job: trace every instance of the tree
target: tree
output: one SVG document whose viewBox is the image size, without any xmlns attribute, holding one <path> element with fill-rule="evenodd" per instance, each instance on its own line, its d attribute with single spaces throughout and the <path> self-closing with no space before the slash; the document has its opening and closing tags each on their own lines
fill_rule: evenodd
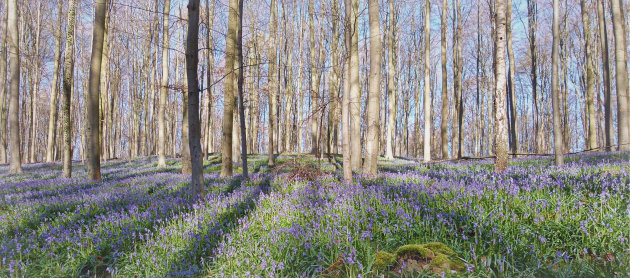
<svg viewBox="0 0 630 278">
<path fill-rule="evenodd" d="M 248 178 L 247 155 L 247 138 L 245 120 L 245 113 L 243 88 L 244 78 L 243 56 L 242 43 L 242 28 L 243 24 L 242 22 L 243 0 L 238 0 L 238 26 L 236 50 L 237 51 L 236 55 L 237 61 L 235 65 L 238 69 L 238 78 L 237 82 L 238 92 L 239 119 L 240 127 L 241 151 L 242 173 L 245 178 Z"/>
<path fill-rule="evenodd" d="M 625 151 L 630 150 L 630 113 L 628 105 L 628 99 L 630 95 L 628 91 L 627 49 L 626 35 L 625 30 L 625 19 L 622 0 L 611 0 L 611 5 L 613 28 L 615 43 L 615 58 L 617 98 L 618 122 L 617 126 L 618 130 L 618 138 L 619 150 Z"/>
<path fill-rule="evenodd" d="M 8 117 L 7 110 L 7 93 L 8 89 L 6 85 L 7 73 L 7 54 L 8 50 L 7 39 L 8 35 L 7 20 L 8 12 L 5 12 L 4 16 L 1 20 L 0 29 L 0 34 L 2 38 L 0 42 L 0 109 L 0 164 L 4 164 L 7 163 L 7 115 Z"/>
<path fill-rule="evenodd" d="M 346 51 L 344 61 L 345 76 L 343 84 L 344 88 L 342 104 L 342 142 L 343 164 L 344 182 L 352 182 L 352 173 L 350 129 L 350 122 L 349 118 L 350 110 L 350 96 L 351 84 L 350 77 L 353 70 L 351 60 L 352 38 L 352 27 L 354 23 L 352 16 L 352 0 L 344 0 L 345 17 L 344 40 L 345 41 Z"/>
<path fill-rule="evenodd" d="M 277 120 L 277 112 L 276 110 L 277 106 L 276 102 L 277 84 L 278 79 L 277 74 L 276 62 L 277 58 L 277 9 L 278 9 L 276 0 L 271 0 L 270 23 L 270 40 L 271 38 L 269 54 L 269 78 L 268 82 L 269 102 L 269 127 L 268 134 L 269 132 L 268 153 L 269 151 L 268 165 L 271 166 L 275 165 L 275 159 L 274 155 L 275 147 L 275 136 Z"/>
<path fill-rule="evenodd" d="M 602 60 L 602 73 L 604 84 L 604 108 L 605 126 L 604 130 L 605 140 L 605 150 L 610 152 L 613 142 L 612 136 L 613 124 L 612 117 L 611 96 L 610 71 L 608 47 L 608 37 L 607 26 L 604 15 L 604 0 L 596 0 L 598 20 L 600 48 Z"/>
<path fill-rule="evenodd" d="M 442 159 L 448 159 L 448 123 L 449 107 L 448 84 L 447 59 L 446 55 L 447 49 L 447 43 L 446 39 L 447 35 L 447 18 L 448 0 L 442 0 L 441 23 L 441 54 L 442 86 L 441 90 L 442 94 L 442 100 L 441 121 L 440 126 L 441 148 Z"/>
<path fill-rule="evenodd" d="M 367 154 L 365 172 L 369 174 L 376 174 L 377 170 L 377 160 L 379 145 L 378 135 L 379 135 L 379 112 L 381 57 L 381 35 L 379 15 L 379 4 L 378 0 L 369 0 L 368 4 L 369 8 L 370 55 L 370 67 L 369 86 L 367 110 L 367 128 L 366 153 Z"/>
<path fill-rule="evenodd" d="M 208 9 L 207 14 L 207 37 L 206 44 L 207 52 L 206 50 L 207 70 L 207 89 L 208 93 L 207 112 L 207 129 L 205 141 L 206 149 L 205 147 L 204 159 L 206 156 L 206 154 L 212 151 L 212 139 L 213 137 L 210 132 L 213 127 L 213 109 L 212 111 L 213 103 L 213 73 L 214 65 L 213 42 L 213 26 L 214 22 L 215 0 L 206 0 L 206 5 Z"/>
<path fill-rule="evenodd" d="M 462 153 L 462 144 L 463 110 L 463 104 L 462 81 L 463 77 L 462 36 L 462 26 L 461 28 L 462 17 L 461 4 L 459 0 L 456 0 L 453 9 L 454 26 L 453 61 L 454 80 L 453 85 L 454 112 L 453 129 L 453 156 L 461 159 Z"/>
<path fill-rule="evenodd" d="M 94 0 L 95 10 L 94 24 L 92 38 L 92 50 L 91 63 L 89 75 L 89 87 L 86 98 L 87 114 L 87 128 L 86 132 L 87 140 L 87 163 L 88 179 L 96 181 L 101 181 L 100 164 L 100 145 L 99 122 L 99 109 L 100 89 L 101 67 L 104 41 L 105 27 L 105 23 L 107 0 Z"/>
<path fill-rule="evenodd" d="M 71 177 L 72 167 L 72 133 L 71 106 L 71 96 L 73 83 L 74 65 L 73 48 L 74 50 L 74 27 L 76 19 L 76 0 L 69 0 L 69 3 L 66 40 L 64 54 L 64 71 L 62 89 L 63 87 L 62 100 L 62 105 L 63 143 L 63 177 Z"/>
<path fill-rule="evenodd" d="M 22 173 L 20 146 L 19 109 L 19 104 L 20 64 L 19 41 L 18 30 L 17 5 L 16 0 L 7 0 L 7 11 L 8 15 L 7 22 L 8 35 L 9 57 L 9 100 L 8 119 L 10 136 L 9 140 L 10 156 L 10 173 Z"/>
<path fill-rule="evenodd" d="M 495 117 L 495 153 L 496 157 L 495 162 L 495 171 L 500 172 L 504 171 L 507 167 L 508 161 L 508 139 L 507 122 L 506 99 L 506 66 L 505 53 L 506 19 L 506 4 L 505 0 L 496 0 L 495 29 L 495 55 L 496 59 L 495 74 Z"/>
<path fill-rule="evenodd" d="M 597 124 L 595 116 L 594 91 L 595 81 L 595 75 L 593 63 L 593 54 L 591 38 L 590 20 L 585 0 L 580 0 L 580 4 L 584 36 L 585 42 L 584 47 L 585 51 L 586 89 L 586 105 L 588 124 L 588 128 L 586 133 L 587 141 L 587 149 L 592 150 L 597 149 Z"/>
<path fill-rule="evenodd" d="M 362 160 L 361 131 L 361 95 L 359 83 L 359 62 L 358 39 L 358 22 L 359 18 L 358 11 L 359 5 L 358 0 L 351 0 L 351 7 L 350 11 L 346 7 L 346 13 L 350 12 L 350 24 L 349 22 L 350 32 L 350 48 L 349 53 L 350 57 L 349 74 L 350 84 L 349 93 L 350 97 L 349 102 L 350 108 L 349 112 L 350 120 L 350 138 L 354 138 L 350 140 L 351 160 L 352 170 L 360 170 Z"/>
<path fill-rule="evenodd" d="M 186 45 L 186 67 L 188 91 L 188 107 L 183 108 L 188 110 L 189 137 L 188 146 L 190 150 L 190 154 L 192 169 L 191 182 L 190 186 L 193 194 L 202 199 L 205 195 L 205 187 L 203 178 L 201 140 L 201 129 L 199 117 L 199 103 L 200 95 L 198 75 L 198 64 L 199 60 L 198 55 L 199 12 L 200 9 L 199 0 L 189 0 L 188 9 L 188 17 L 189 15 Z"/>
<path fill-rule="evenodd" d="M 507 49 L 509 64 L 508 75 L 507 92 L 509 125 L 509 138 L 511 150 L 514 154 L 518 152 L 518 118 L 516 106 L 515 76 L 516 70 L 516 63 L 513 49 L 512 28 L 512 0 L 507 0 L 506 23 Z"/>
<path fill-rule="evenodd" d="M 431 109 L 430 74 L 430 15 L 431 9 L 429 0 L 425 0 L 425 16 L 424 33 L 425 37 L 424 41 L 425 45 L 424 69 L 424 98 L 423 102 L 424 110 L 424 152 L 423 159 L 426 163 L 431 160 Z"/>
<path fill-rule="evenodd" d="M 539 118 L 538 95 L 538 74 L 537 69 L 538 65 L 536 40 L 537 24 L 537 0 L 527 0 L 528 14 L 528 35 L 531 64 L 530 73 L 532 92 L 532 102 L 534 110 L 533 116 L 534 130 L 533 129 L 534 137 L 534 152 L 536 153 L 540 151 L 542 140 L 542 130 L 539 126 Z"/>
<path fill-rule="evenodd" d="M 169 24 L 170 0 L 165 0 L 163 11 L 163 34 L 162 57 L 162 75 L 159 99 L 158 118 L 158 152 L 159 156 L 158 163 L 158 167 L 166 167 L 166 125 L 165 121 L 166 107 L 166 103 L 168 96 L 169 70 L 168 69 L 168 51 L 170 39 L 169 36 Z"/>
<path fill-rule="evenodd" d="M 232 144 L 233 136 L 232 132 L 233 124 L 233 116 L 235 81 L 237 77 L 235 71 L 233 70 L 236 62 L 238 26 L 239 18 L 238 12 L 239 0 L 229 0 L 228 32 L 226 40 L 226 62 L 225 67 L 228 71 L 226 75 L 224 86 L 224 105 L 223 120 L 222 143 L 222 160 L 221 177 L 227 177 L 232 176 Z M 269 148 L 272 152 L 273 148 Z"/>
<path fill-rule="evenodd" d="M 51 83 L 48 129 L 46 153 L 46 162 L 50 163 L 54 161 L 54 149 L 55 143 L 58 112 L 58 84 L 61 53 L 61 36 L 63 12 L 63 1 L 59 0 L 57 10 L 57 28 L 55 34 L 55 48 L 53 72 L 53 77 Z"/>
<path fill-rule="evenodd" d="M 385 143 L 385 158 L 389 160 L 393 159 L 393 155 L 394 135 L 396 115 L 397 96 L 394 79 L 395 71 L 395 33 L 396 23 L 394 5 L 395 0 L 389 0 L 388 3 L 389 3 L 388 7 L 389 11 L 388 15 L 389 19 L 389 23 L 387 26 L 388 51 L 387 49 L 387 86 L 388 106 L 387 111 L 388 115 L 387 119 Z"/>
<path fill-rule="evenodd" d="M 555 162 L 556 166 L 562 166 L 564 162 L 563 159 L 564 146 L 563 142 L 561 122 L 560 107 L 559 71 L 559 31 L 560 27 L 559 0 L 553 0 L 553 20 L 552 31 L 553 35 L 552 54 L 552 89 L 553 123 L 554 144 Z"/>
</svg>

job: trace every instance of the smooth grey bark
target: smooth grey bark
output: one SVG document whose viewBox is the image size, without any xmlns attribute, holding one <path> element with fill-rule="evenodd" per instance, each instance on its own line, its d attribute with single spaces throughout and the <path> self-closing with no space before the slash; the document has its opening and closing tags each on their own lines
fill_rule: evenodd
<svg viewBox="0 0 630 278">
<path fill-rule="evenodd" d="M 192 194 L 200 198 L 204 198 L 205 194 L 205 188 L 202 169 L 201 128 L 199 117 L 200 96 L 198 70 L 199 57 L 198 50 L 199 22 L 200 10 L 199 0 L 190 0 L 188 4 L 188 26 L 186 44 L 186 67 L 188 90 L 188 106 L 184 108 L 188 110 L 189 139 L 188 144 L 192 169 L 191 181 L 190 185 Z"/>
<path fill-rule="evenodd" d="M 229 3 L 228 30 L 226 41 L 226 58 L 225 68 L 229 70 L 226 76 L 224 84 L 224 103 L 222 141 L 222 160 L 221 177 L 227 177 L 232 176 L 233 172 L 232 165 L 232 147 L 233 133 L 234 101 L 235 81 L 237 77 L 236 73 L 233 69 L 237 59 L 236 56 L 236 51 L 239 15 L 238 14 L 239 0 L 230 0 Z"/>
<path fill-rule="evenodd" d="M 48 126 L 46 153 L 46 162 L 50 163 L 54 161 L 54 150 L 56 138 L 56 134 L 58 113 L 58 82 L 60 69 L 61 51 L 61 36 L 63 13 L 63 5 L 64 1 L 58 0 L 57 17 L 57 28 L 55 34 L 55 51 L 54 56 L 53 77 L 51 83 Z"/>
<path fill-rule="evenodd" d="M 622 0 L 611 0 L 611 5 L 613 28 L 615 43 L 615 58 L 617 98 L 617 104 L 618 122 L 617 126 L 618 130 L 618 138 L 619 150 L 625 151 L 630 150 L 630 113 L 628 105 L 628 99 L 630 95 L 628 91 L 627 49 L 627 45 L 625 29 L 625 20 Z"/>
<path fill-rule="evenodd" d="M 64 69 L 63 82 L 62 86 L 63 90 L 61 101 L 62 101 L 62 110 L 63 148 L 63 154 L 62 158 L 63 162 L 63 177 L 71 177 L 72 167 L 72 129 L 71 106 L 71 98 L 73 82 L 74 66 L 74 59 L 73 55 L 74 43 L 74 29 L 76 18 L 76 0 L 69 0 L 68 18 L 67 25 L 67 30 L 64 54 Z"/>
<path fill-rule="evenodd" d="M 387 33 L 388 40 L 387 67 L 387 82 L 388 108 L 387 127 L 385 139 L 385 158 L 389 160 L 393 159 L 394 132 L 396 121 L 397 94 L 394 79 L 396 62 L 395 59 L 395 33 L 396 23 L 394 5 L 394 0 L 389 0 L 389 21 Z"/>
<path fill-rule="evenodd" d="M 369 26 L 370 48 L 369 52 L 370 60 L 369 85 L 368 91 L 367 116 L 366 161 L 365 173 L 370 174 L 377 174 L 377 161 L 379 145 L 378 134 L 379 136 L 379 104 L 380 93 L 381 51 L 381 34 L 379 12 L 379 4 L 378 0 L 369 0 L 368 4 L 369 16 Z"/>
<path fill-rule="evenodd" d="M 587 130 L 586 134 L 587 138 L 587 149 L 593 150 L 598 148 L 597 141 L 597 122 L 595 116 L 594 91 L 595 81 L 595 75 L 593 63 L 593 46 L 591 40 L 591 35 L 590 20 L 585 0 L 580 0 L 580 4 L 583 27 L 585 42 L 584 46 L 585 50 L 586 90 L 586 102 Z M 565 114 L 569 112 L 565 110 Z"/>
<path fill-rule="evenodd" d="M 447 18 L 448 0 L 442 0 L 441 23 L 441 52 L 442 88 L 441 87 L 442 99 L 440 131 L 441 143 L 441 159 L 448 159 L 448 126 L 449 106 L 448 85 L 447 58 L 446 54 L 447 50 Z"/>
<path fill-rule="evenodd" d="M 270 33 L 271 45 L 269 55 L 269 72 L 268 74 L 269 78 L 268 82 L 269 102 L 269 123 L 268 136 L 269 134 L 268 143 L 268 165 L 271 166 L 275 165 L 275 161 L 274 152 L 276 148 L 275 144 L 277 117 L 277 106 L 276 102 L 277 86 L 277 79 L 278 81 L 276 64 L 277 54 L 277 43 L 276 45 L 277 37 L 277 0 L 271 0 Z"/>
<path fill-rule="evenodd" d="M 100 90 L 101 68 L 105 30 L 106 4 L 107 0 L 94 0 L 95 10 L 94 24 L 92 38 L 92 52 L 89 76 L 89 85 L 86 100 L 87 115 L 86 136 L 87 150 L 86 159 L 88 175 L 88 180 L 101 181 L 100 162 L 100 149 L 99 118 L 99 108 Z"/>
<path fill-rule="evenodd" d="M 350 138 L 351 160 L 352 169 L 353 171 L 361 169 L 362 159 L 361 130 L 361 94 L 359 82 L 359 69 L 358 30 L 358 23 L 359 17 L 358 13 L 359 5 L 359 0 L 351 0 L 350 19 L 349 28 L 350 26 L 350 63 L 349 67 L 350 71 L 348 78 L 350 79 L 350 91 L 349 89 L 350 98 L 349 102 L 350 108 Z M 347 7 L 345 12 L 348 12 Z"/>
<path fill-rule="evenodd" d="M 553 124 L 554 144 L 555 164 L 561 167 L 564 163 L 563 154 L 564 148 L 561 121 L 560 108 L 560 104 L 559 71 L 559 64 L 560 60 L 559 53 L 560 25 L 559 0 L 553 0 L 553 17 L 552 32 L 553 36 L 552 57 L 552 94 Z"/>
<path fill-rule="evenodd" d="M 1 20 L 0 29 L 0 34 L 2 38 L 0 42 L 0 109 L 0 164 L 7 164 L 7 137 L 8 132 L 7 121 L 8 102 L 7 95 L 8 90 L 7 85 L 7 60 L 8 44 L 7 19 L 8 13 L 5 12 L 4 16 Z"/>
<path fill-rule="evenodd" d="M 508 139 L 506 101 L 506 54 L 506 0 L 497 0 L 496 5 L 495 26 L 496 30 L 495 37 L 495 55 L 496 59 L 495 70 L 495 91 L 494 110 L 495 126 L 494 135 L 495 153 L 496 157 L 495 162 L 495 172 L 502 172 L 508 167 Z"/>
<path fill-rule="evenodd" d="M 247 155 L 247 134 L 245 120 L 245 113 L 243 88 L 244 84 L 244 69 L 243 65 L 242 34 L 243 18 L 242 14 L 243 8 L 243 0 L 238 0 L 238 26 L 236 50 L 236 55 L 237 61 L 235 65 L 238 69 L 237 89 L 238 93 L 238 100 L 240 131 L 240 136 L 242 172 L 243 177 L 247 179 L 248 178 Z"/>
<path fill-rule="evenodd" d="M 344 0 L 345 17 L 344 40 L 346 50 L 344 60 L 345 77 L 343 84 L 344 88 L 343 92 L 342 109 L 342 142 L 343 164 L 344 182 L 352 182 L 351 148 L 349 115 L 350 113 L 350 93 L 351 83 L 350 78 L 352 69 L 351 68 L 351 63 L 352 35 L 351 27 L 353 23 L 352 14 L 352 0 Z"/>
<path fill-rule="evenodd" d="M 431 112 L 431 92 L 430 87 L 431 85 L 430 76 L 430 15 L 431 9 L 429 0 L 425 0 L 425 4 L 424 17 L 425 17 L 424 32 L 425 37 L 424 41 L 425 45 L 424 62 L 424 98 L 423 102 L 424 110 L 424 148 L 423 161 L 427 162 L 431 160 Z"/>
<path fill-rule="evenodd" d="M 166 113 L 166 103 L 168 96 L 169 71 L 168 66 L 168 50 L 170 42 L 169 33 L 169 24 L 170 0 L 165 0 L 163 11 L 163 25 L 162 62 L 162 75 L 159 99 L 158 118 L 158 167 L 166 167 L 166 125 L 165 121 Z"/>
<path fill-rule="evenodd" d="M 599 37 L 602 62 L 602 74 L 604 85 L 604 121 L 605 151 L 612 151 L 613 138 L 612 131 L 615 128 L 613 127 L 611 102 L 612 92 L 610 78 L 609 50 L 607 25 L 605 21 L 604 11 L 605 9 L 603 0 L 596 0 L 598 20 Z"/>
<path fill-rule="evenodd" d="M 9 173 L 22 173 L 20 145 L 19 109 L 20 61 L 17 9 L 17 4 L 16 0 L 7 0 L 7 22 L 8 38 L 7 40 L 9 52 L 9 99 L 8 120 L 10 136 L 9 138 L 10 164 Z"/>
</svg>

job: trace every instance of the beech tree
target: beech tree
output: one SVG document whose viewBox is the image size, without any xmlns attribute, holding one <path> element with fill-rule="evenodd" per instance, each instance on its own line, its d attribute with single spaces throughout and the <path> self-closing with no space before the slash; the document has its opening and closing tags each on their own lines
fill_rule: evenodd
<svg viewBox="0 0 630 278">
<path fill-rule="evenodd" d="M 73 54 L 74 44 L 74 29 L 76 18 L 76 10 L 77 0 L 69 0 L 69 3 L 66 40 L 64 54 L 64 71 L 62 89 L 63 87 L 62 100 L 61 98 L 62 103 L 63 139 L 63 177 L 71 177 L 73 152 L 72 145 L 72 126 L 71 109 L 72 89 L 74 77 L 74 58 Z"/>
<path fill-rule="evenodd" d="M 159 156 L 158 163 L 158 167 L 166 167 L 166 125 L 165 121 L 166 113 L 166 103 L 168 96 L 169 73 L 168 64 L 168 51 L 170 42 L 169 33 L 170 0 L 165 0 L 163 12 L 163 29 L 162 62 L 162 75 L 159 99 L 158 120 L 158 152 Z"/>
<path fill-rule="evenodd" d="M 22 173 L 20 144 L 19 111 L 19 100 L 20 94 L 19 90 L 20 78 L 20 60 L 18 28 L 17 0 L 7 0 L 7 30 L 8 36 L 7 41 L 9 53 L 9 99 L 8 120 L 10 136 L 9 139 L 10 161 L 9 173 Z"/>
<path fill-rule="evenodd" d="M 559 78 L 558 74 L 559 70 L 559 44 L 558 42 L 560 34 L 559 35 L 560 23 L 559 0 L 553 0 L 553 20 L 552 31 L 553 35 L 552 54 L 552 89 L 553 123 L 554 146 L 555 162 L 556 166 L 562 166 L 564 162 L 563 156 L 564 148 L 560 118 L 560 101 Z"/>
<path fill-rule="evenodd" d="M 378 135 L 379 133 L 379 110 L 380 86 L 381 58 L 381 33 L 380 28 L 379 5 L 378 0 L 369 0 L 369 21 L 370 43 L 370 67 L 369 86 L 367 110 L 367 125 L 368 131 L 366 145 L 367 154 L 365 172 L 369 174 L 376 174 L 377 170 L 377 160 L 379 145 Z"/>
<path fill-rule="evenodd" d="M 505 49 L 506 29 L 506 4 L 505 0 L 497 0 L 495 4 L 495 28 L 496 28 L 494 36 L 495 46 L 495 91 L 494 96 L 495 100 L 494 104 L 495 116 L 495 153 L 496 157 L 495 162 L 495 171 L 500 172 L 504 171 L 508 165 L 508 137 L 507 122 L 506 99 L 506 62 L 505 57 L 506 53 Z"/>
</svg>

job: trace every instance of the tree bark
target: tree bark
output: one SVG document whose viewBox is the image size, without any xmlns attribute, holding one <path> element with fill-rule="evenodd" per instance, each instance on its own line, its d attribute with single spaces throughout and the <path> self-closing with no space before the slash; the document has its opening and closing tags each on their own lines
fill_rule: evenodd
<svg viewBox="0 0 630 278">
<path fill-rule="evenodd" d="M 92 37 L 92 53 L 89 77 L 89 86 L 86 103 L 87 113 L 87 155 L 86 160 L 89 180 L 97 181 L 101 181 L 100 164 L 100 145 L 99 122 L 99 109 L 100 89 L 101 67 L 105 29 L 106 3 L 107 0 L 94 0 L 95 10 L 94 25 Z"/>
<path fill-rule="evenodd" d="M 349 92 L 350 96 L 349 102 L 350 108 L 349 112 L 350 114 L 350 138 L 351 160 L 352 170 L 360 170 L 362 161 L 361 130 L 361 94 L 359 80 L 359 61 L 358 38 L 358 22 L 359 18 L 358 11 L 359 5 L 358 0 L 351 0 L 350 11 L 346 7 L 346 12 L 350 14 L 349 22 L 350 34 L 350 57 L 349 74 L 350 88 Z"/>
<path fill-rule="evenodd" d="M 505 0 L 497 0 L 496 5 L 495 24 L 496 28 L 495 39 L 495 55 L 496 59 L 495 74 L 495 106 L 494 112 L 495 122 L 495 129 L 494 133 L 495 139 L 495 172 L 502 172 L 508 167 L 508 137 L 507 122 L 506 99 L 506 65 L 505 61 L 506 47 L 505 43 L 506 31 L 506 4 Z"/>
<path fill-rule="evenodd" d="M 448 84 L 447 59 L 446 55 L 447 49 L 447 43 L 446 39 L 447 35 L 447 20 L 448 0 L 442 0 L 441 25 L 441 54 L 442 86 L 441 90 L 442 94 L 442 98 L 441 121 L 440 126 L 441 148 L 441 159 L 447 159 L 449 155 L 448 150 L 448 125 L 449 107 Z"/>
<path fill-rule="evenodd" d="M 618 138 L 619 150 L 625 151 L 630 150 L 630 113 L 628 105 L 628 99 L 629 95 L 628 88 L 627 52 L 627 45 L 625 29 L 625 20 L 622 0 L 611 0 L 612 19 L 613 23 L 613 29 L 615 40 L 615 58 L 617 98 L 618 122 L 617 126 L 618 130 Z"/>
<path fill-rule="evenodd" d="M 613 128 L 611 100 L 612 94 L 610 80 L 610 70 L 609 55 L 608 36 L 607 25 L 605 21 L 604 11 L 605 9 L 603 0 L 597 0 L 596 3 L 597 7 L 599 36 L 602 61 L 602 73 L 604 84 L 604 125 L 605 147 L 606 151 L 612 151 L 613 137 L 612 132 Z"/>
<path fill-rule="evenodd" d="M 198 64 L 199 60 L 198 55 L 199 13 L 200 7 L 199 0 L 189 0 L 188 7 L 188 26 L 186 44 L 186 62 L 188 104 L 184 109 L 188 109 L 189 140 L 188 143 L 192 172 L 190 185 L 192 194 L 200 198 L 204 198 L 205 194 L 205 188 L 202 169 L 201 130 L 199 116 L 200 96 L 198 73 Z"/>
<path fill-rule="evenodd" d="M 166 101 L 168 97 L 169 70 L 168 69 L 168 50 L 170 42 L 169 33 L 169 24 L 170 0 L 165 0 L 163 11 L 163 25 L 162 62 L 162 73 L 159 99 L 158 122 L 158 167 L 162 168 L 166 166 L 166 125 L 165 121 L 166 107 Z"/>
<path fill-rule="evenodd" d="M 22 173 L 20 146 L 19 115 L 19 103 L 20 65 L 18 28 L 17 7 L 16 0 L 7 0 L 7 22 L 8 38 L 7 40 L 9 52 L 9 100 L 8 119 L 10 136 L 9 139 L 10 163 L 9 173 Z"/>
<path fill-rule="evenodd" d="M 342 142 L 343 164 L 344 182 L 352 182 L 351 148 L 349 115 L 350 113 L 350 97 L 351 83 L 350 78 L 352 69 L 351 68 L 351 64 L 352 34 L 351 27 L 353 23 L 352 12 L 352 0 L 345 0 L 344 2 L 345 16 L 344 41 L 346 49 L 344 60 L 345 77 L 343 84 L 344 88 L 342 106 Z"/>
<path fill-rule="evenodd" d="M 269 127 L 268 132 L 269 136 L 268 141 L 268 165 L 271 166 L 275 165 L 275 156 L 274 158 L 277 116 L 276 108 L 277 108 L 276 100 L 277 86 L 277 68 L 276 68 L 277 52 L 277 0 L 271 0 L 270 35 L 271 42 L 269 56 L 268 90 L 269 96 Z"/>
<path fill-rule="evenodd" d="M 206 44 L 207 76 L 207 89 L 208 93 L 207 112 L 207 129 L 205 141 L 205 145 L 206 145 L 204 157 L 205 158 L 207 154 L 213 151 L 212 141 L 213 135 L 212 129 L 213 129 L 213 85 L 214 80 L 213 76 L 214 64 L 214 59 L 213 28 L 214 24 L 215 0 L 206 0 L 206 5 L 208 9 L 207 14 L 208 38 L 207 36 Z"/>
<path fill-rule="evenodd" d="M 55 48 L 53 72 L 53 77 L 51 83 L 49 112 L 48 127 L 47 140 L 46 155 L 46 162 L 50 163 L 54 161 L 54 151 L 56 136 L 56 132 L 58 112 L 58 85 L 60 61 L 61 57 L 61 38 L 63 6 L 63 0 L 59 0 L 57 10 L 58 14 L 57 21 L 57 29 L 55 33 Z"/>
<path fill-rule="evenodd" d="M 580 4 L 583 27 L 585 42 L 584 46 L 585 50 L 586 92 L 586 106 L 588 126 L 587 132 L 587 149 L 592 150 L 597 149 L 597 122 L 595 116 L 594 91 L 595 81 L 595 75 L 593 63 L 593 54 L 591 38 L 590 20 L 585 0 L 580 0 Z M 569 111 L 565 111 L 566 114 Z"/>
<path fill-rule="evenodd" d="M 368 4 L 369 14 L 370 60 L 369 87 L 367 109 L 368 110 L 366 150 L 366 166 L 364 170 L 368 174 L 377 174 L 377 162 L 379 142 L 378 137 L 379 133 L 379 110 L 380 86 L 381 58 L 381 36 L 379 10 L 379 4 L 378 0 L 369 0 Z M 390 0 L 390 3 L 394 2 Z"/>
<path fill-rule="evenodd" d="M 519 148 L 519 141 L 518 116 L 516 104 L 515 78 L 516 68 L 516 59 L 514 55 L 512 33 L 512 0 L 507 0 L 506 25 L 507 47 L 508 58 L 509 60 L 507 95 L 508 100 L 509 118 L 509 128 L 510 148 L 512 153 L 517 153 Z"/>
<path fill-rule="evenodd" d="M 431 160 L 431 125 L 432 127 L 431 118 L 431 111 L 430 66 L 430 13 L 431 9 L 429 0 L 426 0 L 424 14 L 425 19 L 424 32 L 425 37 L 424 41 L 425 45 L 424 62 L 424 98 L 423 102 L 424 110 L 424 150 L 423 161 L 427 162 Z"/>
<path fill-rule="evenodd" d="M 388 40 L 387 61 L 387 84 L 388 106 L 387 129 L 385 139 L 385 158 L 389 160 L 394 158 L 393 150 L 394 130 L 395 128 L 396 114 L 397 96 L 394 79 L 396 63 L 395 58 L 395 30 L 396 26 L 394 0 L 388 0 L 389 16 L 389 21 L 387 33 Z"/>
<path fill-rule="evenodd" d="M 553 0 L 553 21 L 552 30 L 553 36 L 552 59 L 552 94 L 553 124 L 554 144 L 555 164 L 558 166 L 562 166 L 564 162 L 563 156 L 564 148 L 561 123 L 560 106 L 559 71 L 559 64 L 560 60 L 559 53 L 559 31 L 560 27 L 559 0 Z"/>
<path fill-rule="evenodd" d="M 69 3 L 66 40 L 64 54 L 64 68 L 62 101 L 63 145 L 63 177 L 71 177 L 72 167 L 72 127 L 71 108 L 72 92 L 74 68 L 74 59 L 73 55 L 74 43 L 74 27 L 76 19 L 76 0 L 69 0 Z"/>
<path fill-rule="evenodd" d="M 229 70 L 226 76 L 224 84 L 224 104 L 223 121 L 222 144 L 222 160 L 221 177 L 227 177 L 232 176 L 233 172 L 232 167 L 233 113 L 234 113 L 234 101 L 235 81 L 237 77 L 233 69 L 237 59 L 237 38 L 239 17 L 238 13 L 239 7 L 239 0 L 229 0 L 228 31 L 226 41 L 226 63 L 225 68 Z"/>
</svg>

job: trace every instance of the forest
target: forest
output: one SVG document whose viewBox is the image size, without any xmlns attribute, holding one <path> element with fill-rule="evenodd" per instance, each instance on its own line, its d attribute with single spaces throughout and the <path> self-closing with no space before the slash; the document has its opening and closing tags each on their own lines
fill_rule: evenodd
<svg viewBox="0 0 630 278">
<path fill-rule="evenodd" d="M 628 66 L 630 5 L 619 0 L 51 0 L 0 0 L 0 277 L 620 277 L 630 276 L 630 89 Z"/>
</svg>

